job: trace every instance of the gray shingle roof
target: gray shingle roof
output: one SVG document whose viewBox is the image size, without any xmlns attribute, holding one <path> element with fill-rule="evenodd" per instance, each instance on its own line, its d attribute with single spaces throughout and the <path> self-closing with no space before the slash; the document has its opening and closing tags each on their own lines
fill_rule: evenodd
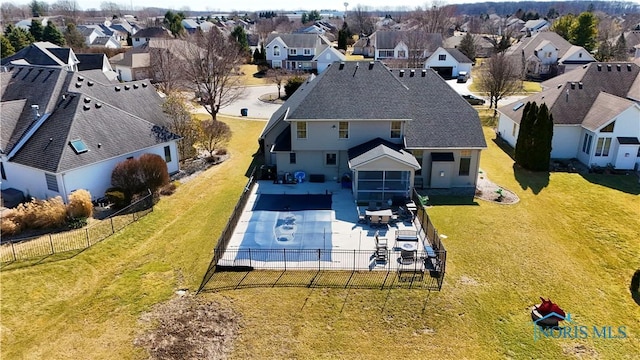
<svg viewBox="0 0 640 360">
<path fill-rule="evenodd" d="M 1 60 L 1 65 L 6 65 L 17 60 L 23 60 L 32 65 L 53 66 L 62 66 L 66 64 L 66 61 L 60 60 L 64 58 L 64 54 L 54 53 L 58 46 L 48 42 L 36 42 L 24 48 L 12 55 Z M 69 49 L 67 49 L 67 58 L 68 60 Z"/>
<path fill-rule="evenodd" d="M 372 36 L 372 41 L 374 41 L 376 49 L 394 49 L 400 41 L 404 41 L 405 45 L 411 47 L 413 43 L 420 45 L 421 48 L 416 50 L 428 50 L 430 53 L 434 51 L 443 44 L 443 38 L 441 34 L 433 33 L 429 33 L 414 29 L 415 30 L 398 31 L 400 30 L 384 30 L 376 31 L 374 36 Z M 409 39 L 414 38 L 414 41 Z"/>
<path fill-rule="evenodd" d="M 459 63 L 473 63 L 473 61 L 471 60 L 459 50 L 455 48 L 446 48 L 445 50 Z"/>
<path fill-rule="evenodd" d="M 410 76 L 410 70 L 406 70 L 403 77 L 399 77 L 399 71 L 391 71 L 377 61 L 371 68 L 369 63 L 346 62 L 341 70 L 340 63 L 335 63 L 312 81 L 304 83 L 273 115 L 262 134 L 265 134 L 282 121 L 287 112 L 287 119 L 295 119 L 376 120 L 407 120 L 405 141 L 408 148 L 487 147 L 477 112 L 432 70 L 425 70 L 423 78 L 420 68 L 415 72 L 415 76 Z"/>
<path fill-rule="evenodd" d="M 11 71 L 1 73 L 2 112 L 7 111 L 7 116 L 2 116 L 2 149 L 9 153 L 33 122 L 32 104 L 40 104 L 40 115 L 50 114 L 29 140 L 16 152 L 10 161 L 52 172 L 61 172 L 126 154 L 175 139 L 177 135 L 166 132 L 165 127 L 170 121 L 161 108 L 162 100 L 148 82 L 140 81 L 129 83 L 111 84 L 100 69 L 80 72 L 70 72 L 54 69 L 12 67 Z M 89 148 L 89 152 L 76 154 L 69 145 L 69 140 L 82 139 Z"/>
<path fill-rule="evenodd" d="M 525 104 L 530 101 L 538 104 L 546 103 L 553 115 L 555 124 L 582 124 L 585 118 L 602 92 L 625 99 L 640 74 L 640 66 L 632 63 L 590 63 L 586 67 L 568 72 L 561 76 L 548 80 L 542 84 L 549 89 L 540 93 L 534 94 L 520 101 Z M 523 107 L 513 111 L 513 103 L 500 108 L 499 111 L 517 123 L 519 123 L 522 116 Z M 600 101 L 597 106 L 605 106 Z"/>
<path fill-rule="evenodd" d="M 101 70 L 105 64 L 105 61 L 108 65 L 108 61 L 105 54 L 75 54 L 79 62 L 77 66 L 79 71 L 90 70 L 98 69 Z"/>
<path fill-rule="evenodd" d="M 562 58 L 566 52 L 570 50 L 573 45 L 556 33 L 549 31 L 544 31 L 535 34 L 530 37 L 524 37 L 516 44 L 511 47 L 507 52 L 509 55 L 521 57 L 522 51 L 524 51 L 525 58 L 532 56 L 541 43 L 547 41 L 553 44 L 558 50 L 558 58 Z"/>
<path fill-rule="evenodd" d="M 582 124 L 587 130 L 595 131 L 610 121 L 623 111 L 634 105 L 634 102 L 623 98 L 602 92 L 596 97 L 596 99 L 583 120 Z"/>
<path fill-rule="evenodd" d="M 141 30 L 135 33 L 134 37 L 139 38 L 169 38 L 173 37 L 170 32 L 166 28 L 162 27 L 150 27 Z"/>
<path fill-rule="evenodd" d="M 280 37 L 287 47 L 294 48 L 314 48 L 321 43 L 320 38 L 317 34 L 304 34 L 300 33 L 288 34 L 281 34 L 273 33 L 269 35 L 265 44 L 269 45 L 275 38 Z"/>
</svg>

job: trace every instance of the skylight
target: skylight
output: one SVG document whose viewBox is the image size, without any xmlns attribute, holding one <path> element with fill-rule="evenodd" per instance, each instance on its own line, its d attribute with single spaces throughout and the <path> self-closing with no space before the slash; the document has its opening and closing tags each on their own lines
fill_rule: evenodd
<svg viewBox="0 0 640 360">
<path fill-rule="evenodd" d="M 517 111 L 519 109 L 523 106 L 525 105 L 521 102 L 517 104 L 513 107 L 513 111 Z"/>
<path fill-rule="evenodd" d="M 73 149 L 76 153 L 76 154 L 80 154 L 88 151 L 89 150 L 83 140 L 79 139 L 71 141 L 69 143 Z"/>
</svg>

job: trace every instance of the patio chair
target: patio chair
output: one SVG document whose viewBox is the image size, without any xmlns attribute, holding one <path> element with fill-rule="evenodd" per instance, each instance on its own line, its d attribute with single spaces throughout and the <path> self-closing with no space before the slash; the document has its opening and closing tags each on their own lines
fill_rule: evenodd
<svg viewBox="0 0 640 360">
<path fill-rule="evenodd" d="M 401 250 L 401 255 L 400 259 L 402 264 L 405 265 L 409 265 L 413 264 L 416 259 L 416 253 L 415 251 L 411 251 Z"/>
</svg>

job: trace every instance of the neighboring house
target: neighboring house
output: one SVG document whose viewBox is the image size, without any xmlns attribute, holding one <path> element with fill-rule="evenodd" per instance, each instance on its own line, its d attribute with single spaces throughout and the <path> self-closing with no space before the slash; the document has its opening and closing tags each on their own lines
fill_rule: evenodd
<svg viewBox="0 0 640 360">
<path fill-rule="evenodd" d="M 532 35 L 542 31 L 548 30 L 550 28 L 550 24 L 547 20 L 543 19 L 540 19 L 536 20 L 528 20 L 524 25 L 522 29 L 520 29 L 520 32 L 530 34 Z"/>
<path fill-rule="evenodd" d="M 555 32 L 547 31 L 543 31 L 531 36 L 525 36 L 517 43 L 510 47 L 506 54 L 511 57 L 513 62 L 519 67 L 524 76 L 531 78 L 548 78 L 574 69 L 586 64 L 597 61 L 584 47 L 574 46 Z"/>
<path fill-rule="evenodd" d="M 179 137 L 167 130 L 170 120 L 162 110 L 162 100 L 148 81 L 128 83 L 111 82 L 100 69 L 81 71 L 71 71 L 61 67 L 7 65 L 0 74 L 0 108 L 2 112 L 0 140 L 0 166 L 2 170 L 2 189 L 14 188 L 28 195 L 43 199 L 59 196 L 66 202 L 70 193 L 77 189 L 87 189 L 95 199 L 101 197 L 111 185 L 111 173 L 117 163 L 147 153 L 159 154 L 166 160 L 168 171 L 172 173 L 180 170 L 176 143 Z"/>
<path fill-rule="evenodd" d="M 121 48 L 121 44 L 115 37 L 111 35 L 107 35 L 100 26 L 96 25 L 90 25 L 86 26 L 82 25 L 81 26 L 77 26 L 77 30 L 85 37 L 85 44 L 89 47 L 98 47 L 117 48 Z M 110 33 L 113 34 L 113 31 Z"/>
<path fill-rule="evenodd" d="M 317 77 L 304 83 L 272 116 L 259 138 L 266 164 L 276 166 L 279 174 L 303 171 L 311 178 L 338 181 L 345 175 L 352 180 L 352 189 L 358 201 L 377 201 L 408 197 L 415 186 L 433 189 L 457 189 L 474 194 L 481 150 L 487 147 L 477 112 L 434 72 L 428 69 L 392 70 L 380 63 L 373 61 L 369 63 L 351 62 L 335 63 Z"/>
<path fill-rule="evenodd" d="M 457 49 L 452 49 L 454 48 L 447 49 L 440 47 L 424 62 L 424 67 L 428 69 L 432 69 L 445 79 L 457 78 L 461 71 L 466 72 L 470 77 L 473 63 L 469 58 Z"/>
<path fill-rule="evenodd" d="M 373 34 L 374 59 L 379 60 L 386 61 L 395 59 L 404 60 L 414 57 L 421 59 L 427 59 L 437 49 L 443 45 L 443 39 L 441 34 L 429 33 L 414 29 L 401 31 L 397 30 L 381 30 L 375 32 L 375 37 Z"/>
<path fill-rule="evenodd" d="M 292 34 L 279 34 L 275 33 L 269 35 L 265 43 L 266 58 L 269 65 L 273 68 L 283 68 L 289 70 L 293 70 L 316 71 L 320 73 L 335 61 L 344 61 L 346 58 L 343 54 L 333 48 L 330 41 L 321 35 L 296 33 Z"/>
<path fill-rule="evenodd" d="M 131 48 L 125 52 L 116 55 L 109 59 L 109 61 L 118 75 L 118 78 L 122 81 L 130 81 L 141 80 L 150 78 L 151 70 L 150 58 L 148 50 L 145 48 Z"/>
<path fill-rule="evenodd" d="M 109 59 L 120 80 L 127 81 L 150 79 L 156 82 L 162 81 L 160 74 L 153 73 L 151 54 L 155 51 L 168 51 L 175 61 L 184 61 L 184 52 L 195 45 L 181 39 L 151 39 L 149 42 L 138 48 L 132 48 L 123 53 L 118 54 Z"/>
<path fill-rule="evenodd" d="M 640 30 L 632 30 L 623 33 L 627 50 L 629 57 L 637 57 L 636 52 L 637 47 L 640 46 Z M 619 39 L 619 35 L 613 37 L 608 40 L 610 44 L 615 45 Z"/>
<path fill-rule="evenodd" d="M 186 32 L 190 34 L 194 34 L 198 29 L 202 30 L 204 32 L 208 32 L 213 28 L 214 24 L 210 22 L 202 20 L 194 19 L 183 19 L 182 24 Z"/>
<path fill-rule="evenodd" d="M 375 55 L 375 33 L 369 36 L 362 36 L 354 43 L 352 53 L 354 55 L 362 55 L 367 58 L 373 58 Z"/>
<path fill-rule="evenodd" d="M 592 63 L 542 83 L 546 90 L 528 97 L 515 104 L 506 105 L 498 109 L 500 113 L 498 128 L 499 136 L 512 146 L 516 146 L 524 104 L 534 101 L 538 104 L 545 103 L 549 108 L 554 120 L 554 128 L 551 157 L 565 159 L 576 158 L 585 165 L 605 166 L 610 165 L 617 169 L 633 169 L 640 165 L 640 66 L 633 63 Z"/>
<path fill-rule="evenodd" d="M 163 27 L 150 27 L 138 31 L 133 37 L 132 44 L 134 48 L 140 47 L 152 39 L 170 39 L 174 37 L 169 30 Z"/>
<path fill-rule="evenodd" d="M 25 66 L 34 65 L 65 69 L 69 71 L 78 71 L 77 65 L 79 61 L 72 49 L 68 48 L 62 48 L 49 42 L 36 42 L 8 57 L 1 59 L 1 65 L 5 66 L 12 65 L 16 65 Z"/>
<path fill-rule="evenodd" d="M 476 58 L 486 58 L 490 57 L 494 52 L 494 47 L 492 43 L 486 38 L 478 34 L 472 34 L 474 41 L 476 45 Z M 466 34 L 455 35 L 444 40 L 442 47 L 447 48 L 458 48 L 460 45 L 460 43 Z"/>
</svg>

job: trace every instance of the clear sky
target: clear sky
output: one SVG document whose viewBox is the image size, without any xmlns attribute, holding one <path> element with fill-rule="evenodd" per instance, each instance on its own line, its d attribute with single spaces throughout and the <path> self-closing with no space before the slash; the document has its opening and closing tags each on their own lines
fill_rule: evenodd
<svg viewBox="0 0 640 360">
<path fill-rule="evenodd" d="M 257 11 L 262 10 L 311 10 L 330 9 L 343 11 L 345 0 L 308 0 L 303 2 L 288 0 L 245 0 L 223 1 L 216 0 L 205 1 L 199 0 L 191 1 L 159 0 L 77 0 L 81 8 L 85 10 L 91 8 L 99 9 L 102 2 L 107 1 L 115 3 L 124 9 L 148 7 L 156 7 L 173 9 L 177 10 L 186 9 L 198 11 L 225 12 L 235 10 Z M 400 8 L 413 9 L 419 6 L 423 7 L 432 4 L 432 0 L 375 0 L 347 1 L 350 9 L 360 5 L 372 8 L 394 10 Z M 454 0 L 440 1 L 447 4 L 480 2 L 486 0 Z M 7 0 L 16 4 L 27 4 L 29 0 Z M 56 0 L 44 0 L 51 4 Z"/>
</svg>

